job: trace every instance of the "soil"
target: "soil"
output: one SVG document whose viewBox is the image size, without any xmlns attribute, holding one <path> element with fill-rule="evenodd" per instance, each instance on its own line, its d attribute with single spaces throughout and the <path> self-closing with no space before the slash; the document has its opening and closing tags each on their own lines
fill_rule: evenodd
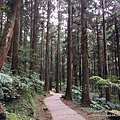
<svg viewBox="0 0 120 120">
<path fill-rule="evenodd" d="M 109 119 L 108 118 L 105 112 L 98 111 L 94 110 L 91 108 L 85 108 L 81 106 L 81 105 L 68 100 L 65 100 L 61 99 L 64 103 L 65 104 L 75 111 L 79 114 L 83 116 L 86 120 L 111 120 Z"/>
<path fill-rule="evenodd" d="M 36 109 L 35 107 L 36 111 L 36 118 L 32 120 L 53 120 L 51 114 L 44 103 L 44 101 L 43 101 L 45 97 L 41 97 L 41 96 L 35 99 Z"/>
</svg>

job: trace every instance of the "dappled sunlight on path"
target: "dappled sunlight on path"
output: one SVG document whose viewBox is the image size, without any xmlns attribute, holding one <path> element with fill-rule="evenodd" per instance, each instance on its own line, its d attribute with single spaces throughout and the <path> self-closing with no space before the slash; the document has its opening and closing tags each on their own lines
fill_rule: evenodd
<svg viewBox="0 0 120 120">
<path fill-rule="evenodd" d="M 76 112 L 64 104 L 60 99 L 60 98 L 62 94 L 58 93 L 55 93 L 50 91 L 50 94 L 54 96 L 51 96 L 47 98 L 46 97 L 44 101 L 47 107 L 50 111 L 52 115 L 53 119 L 54 120 L 85 120 L 85 118 L 84 118 Z"/>
</svg>

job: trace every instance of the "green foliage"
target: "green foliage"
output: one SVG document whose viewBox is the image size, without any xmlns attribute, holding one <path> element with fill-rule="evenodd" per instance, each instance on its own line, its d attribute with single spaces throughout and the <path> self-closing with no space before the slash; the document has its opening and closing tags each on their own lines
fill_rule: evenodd
<svg viewBox="0 0 120 120">
<path fill-rule="evenodd" d="M 41 92 L 43 90 L 44 82 L 39 80 L 38 77 L 39 76 L 35 73 L 31 75 L 30 78 L 17 76 L 18 77 L 14 77 L 14 82 L 18 87 L 19 85 L 19 89 L 24 92 L 25 91 L 30 91 L 28 90 L 33 89 L 37 92 Z"/>
<path fill-rule="evenodd" d="M 120 110 L 120 105 L 119 104 L 115 104 L 111 102 L 107 102 L 106 104 L 105 102 L 103 106 L 107 109 L 112 110 Z"/>
<path fill-rule="evenodd" d="M 11 102 L 12 99 L 15 99 L 19 97 L 20 96 L 17 92 L 17 90 L 13 84 L 13 78 L 8 75 L 1 73 L 0 74 L 0 99 L 1 99 L 7 102 L 7 101 Z"/>
<path fill-rule="evenodd" d="M 27 92 L 22 93 L 24 94 L 22 95 L 20 100 L 18 101 L 20 102 L 15 101 L 17 102 L 14 102 L 14 107 L 11 103 L 10 107 L 9 105 L 7 109 L 9 110 L 7 111 L 13 112 L 19 115 L 22 115 L 20 116 L 24 119 L 22 120 L 29 120 L 32 116 L 33 118 L 34 112 L 34 107 L 35 105 L 34 100 L 35 95 L 36 96 L 35 92 L 33 97 L 32 92 L 33 91 L 28 91 L 30 92 L 25 93 Z"/>
<path fill-rule="evenodd" d="M 106 103 L 106 94 L 105 90 L 107 90 L 104 88 L 109 87 L 110 92 L 111 92 L 110 96 L 111 96 L 110 100 L 111 98 L 111 101 L 112 101 L 112 94 L 114 97 L 114 99 L 118 99 L 117 100 L 119 103 L 118 97 L 116 98 L 115 97 L 118 96 L 119 92 L 120 88 L 119 90 L 120 85 L 119 82 L 118 77 L 111 75 L 110 74 L 107 78 L 109 79 L 102 79 L 101 77 L 97 76 L 93 76 L 90 78 L 90 82 L 91 88 L 92 86 L 95 90 L 95 92 L 97 88 L 97 92 L 92 94 L 91 97 L 91 101 L 92 99 L 91 103 L 91 107 L 95 109 L 101 110 L 103 109 L 107 109 L 111 110 L 115 109 L 119 110 L 120 106 L 119 105 L 114 103 L 114 101 L 112 102 L 109 102 Z M 101 97 L 103 98 L 99 98 L 99 93 Z M 102 93 L 103 96 L 101 96 Z"/>
<path fill-rule="evenodd" d="M 8 115 L 6 120 L 22 120 L 22 118 L 14 113 L 11 113 Z"/>
<path fill-rule="evenodd" d="M 0 13 L 4 12 L 8 12 L 9 11 L 9 7 L 5 6 L 4 6 L 0 8 Z"/>
<path fill-rule="evenodd" d="M 12 83 L 13 81 L 12 77 L 10 77 L 10 76 L 6 74 L 0 73 L 0 83 L 6 84 L 7 83 Z"/>
<path fill-rule="evenodd" d="M 104 109 L 109 110 L 114 110 L 112 109 L 120 110 L 120 104 L 118 104 L 111 102 L 106 102 L 106 100 L 103 96 L 103 98 L 99 98 L 99 95 L 95 94 L 97 93 L 93 93 L 89 95 L 93 97 L 91 97 L 91 102 L 90 106 L 95 109 L 98 110 L 106 110 Z"/>
<path fill-rule="evenodd" d="M 20 77 L 22 76 L 11 77 L 8 75 L 1 73 L 0 74 L 0 99 L 2 99 L 5 103 L 5 112 L 3 113 L 7 113 L 7 120 L 29 120 L 32 116 L 33 118 L 34 112 L 35 114 L 34 108 L 35 104 L 34 102 L 34 98 L 37 94 L 38 93 L 42 93 L 44 84 L 44 82 L 39 80 L 39 75 L 35 73 L 28 77 Z M 13 107 L 12 102 L 14 99 L 14 105 Z M 18 116 L 17 115 L 23 116 L 22 117 L 22 118 Z M 10 114 L 7 112 L 8 110 L 10 113 Z M 9 107 L 8 105 L 9 103 Z"/>
<path fill-rule="evenodd" d="M 61 83 L 61 90 L 64 94 L 66 91 L 66 84 L 62 82 Z M 60 82 L 59 85 L 60 87 Z"/>
<path fill-rule="evenodd" d="M 118 77 L 114 75 L 110 75 L 109 74 L 108 79 L 111 79 L 109 80 L 113 83 L 120 84 L 120 81 Z"/>
<path fill-rule="evenodd" d="M 7 74 L 8 75 L 12 75 L 11 66 L 11 57 L 7 56 L 5 61 L 2 67 L 1 73 Z"/>
<path fill-rule="evenodd" d="M 97 101 L 91 101 L 90 107 L 91 107 L 97 110 L 103 110 L 105 108 L 100 105 L 100 103 L 99 105 Z"/>
<path fill-rule="evenodd" d="M 100 79 L 97 83 L 98 85 L 102 85 L 102 86 L 106 85 L 110 85 L 110 83 L 109 79 L 104 80 L 106 79 Z"/>
<path fill-rule="evenodd" d="M 16 105 L 15 106 L 11 106 L 9 105 L 7 109 L 5 109 L 11 112 L 13 112 L 17 114 L 24 115 L 25 120 L 27 120 L 26 117 L 26 116 L 30 116 L 30 117 L 34 115 L 34 111 L 33 109 L 34 105 L 34 101 L 33 99 L 36 95 L 36 93 L 41 93 L 43 89 L 44 83 L 44 82 L 39 80 L 38 77 L 38 76 L 35 72 L 33 75 L 32 74 L 30 78 L 17 76 L 15 77 L 11 77 L 8 75 L 1 73 L 0 74 L 0 99 L 2 99 L 5 103 L 5 105 L 9 104 L 12 104 L 12 101 L 15 100 L 20 100 L 21 102 L 16 103 Z M 17 120 L 17 118 L 15 118 L 15 116 L 10 115 L 10 118 L 8 117 L 10 120 L 12 120 L 12 118 Z M 15 102 L 13 103 L 15 104 Z M 25 111 L 26 109 L 26 113 Z"/>
<path fill-rule="evenodd" d="M 102 80 L 104 79 L 98 76 L 93 76 L 88 79 L 91 81 L 97 81 Z"/>
<path fill-rule="evenodd" d="M 72 88 L 73 101 L 78 102 L 76 103 L 81 103 L 82 95 L 80 88 L 73 85 Z"/>
</svg>

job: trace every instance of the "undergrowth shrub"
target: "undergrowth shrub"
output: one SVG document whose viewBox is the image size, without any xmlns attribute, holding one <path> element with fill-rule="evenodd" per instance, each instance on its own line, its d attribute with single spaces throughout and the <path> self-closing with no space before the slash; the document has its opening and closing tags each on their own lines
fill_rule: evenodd
<svg viewBox="0 0 120 120">
<path fill-rule="evenodd" d="M 14 113 L 11 113 L 8 115 L 6 120 L 22 120 L 22 118 Z"/>
<path fill-rule="evenodd" d="M 18 120 L 18 118 L 16 117 L 18 114 L 22 116 L 23 120 L 27 120 L 29 120 L 34 114 L 34 108 L 35 104 L 34 101 L 34 97 L 38 94 L 42 93 L 44 84 L 44 82 L 39 80 L 38 77 L 38 75 L 36 74 L 31 75 L 29 78 L 22 76 L 24 77 L 18 76 L 12 77 L 8 75 L 1 73 L 0 74 L 0 99 L 2 102 L 2 104 L 5 104 L 6 110 L 4 110 L 5 114 L 8 111 L 9 116 L 7 120 Z M 14 107 L 12 103 L 12 102 L 14 99 Z M 19 120 L 22 120 L 22 119 L 19 118 Z M 12 113 L 14 114 L 11 114 Z"/>
<path fill-rule="evenodd" d="M 73 84 L 72 89 L 73 101 L 78 102 L 76 103 L 81 103 L 82 95 L 80 88 L 81 87 L 78 87 L 74 85 Z"/>
<path fill-rule="evenodd" d="M 98 108 L 96 107 L 98 103 L 99 104 L 105 108 L 108 109 L 112 110 L 113 109 L 119 109 L 118 104 L 117 106 L 117 102 L 119 105 L 120 101 L 120 90 L 119 88 L 120 86 L 118 77 L 111 75 L 110 76 L 109 74 L 108 79 L 104 79 L 98 76 L 94 76 L 90 77 L 89 81 L 90 83 L 91 92 L 94 93 L 91 98 L 92 98 L 93 101 L 95 101 L 97 102 L 92 102 L 92 105 L 91 106 L 95 108 Z M 107 97 L 111 98 L 110 99 L 110 101 L 108 101 Z M 93 96 L 97 94 L 98 94 L 100 95 L 98 96 Z M 96 103 L 96 106 L 95 104 Z"/>
</svg>

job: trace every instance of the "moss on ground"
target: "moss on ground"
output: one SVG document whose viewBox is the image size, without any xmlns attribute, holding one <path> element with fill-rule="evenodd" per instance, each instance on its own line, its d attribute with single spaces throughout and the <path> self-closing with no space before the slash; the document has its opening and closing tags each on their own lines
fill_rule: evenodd
<svg viewBox="0 0 120 120">
<path fill-rule="evenodd" d="M 36 116 L 35 103 L 34 99 L 37 97 L 38 97 L 39 94 L 43 94 L 41 93 L 38 94 L 34 91 L 27 91 L 29 92 L 24 92 L 21 96 L 21 98 L 17 100 L 14 100 L 13 102 L 6 105 L 6 109 L 10 114 L 7 115 L 7 120 L 30 120 L 31 118 L 35 118 Z"/>
<path fill-rule="evenodd" d="M 22 118 L 14 113 L 11 113 L 8 115 L 6 120 L 22 120 Z"/>
</svg>

